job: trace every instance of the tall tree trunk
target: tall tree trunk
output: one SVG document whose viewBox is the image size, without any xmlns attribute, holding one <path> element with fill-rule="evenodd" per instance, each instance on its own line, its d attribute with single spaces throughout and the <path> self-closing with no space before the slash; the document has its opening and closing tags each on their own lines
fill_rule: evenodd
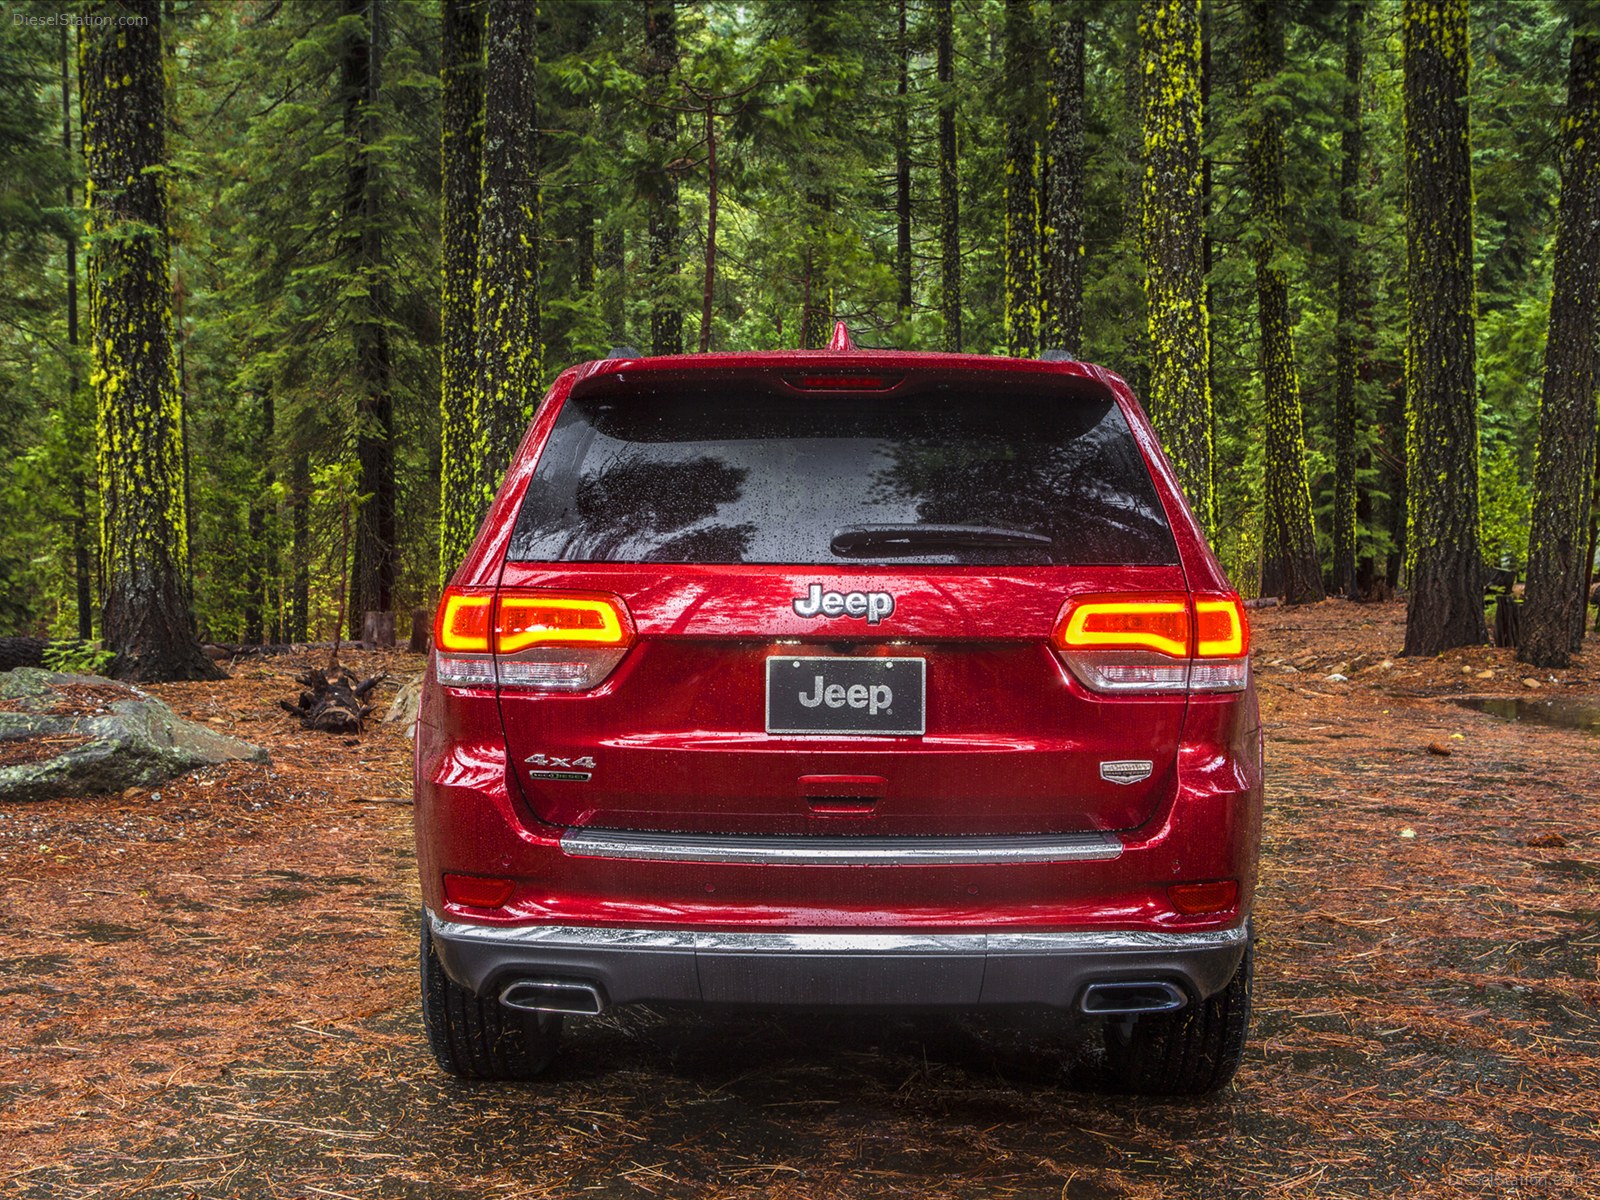
<svg viewBox="0 0 1600 1200">
<path fill-rule="evenodd" d="M 442 243 L 441 248 L 441 446 L 439 575 L 441 583 L 447 580 L 470 546 L 481 511 L 481 498 L 474 466 L 473 389 L 475 385 L 477 341 L 474 316 L 479 204 L 483 130 L 483 12 L 479 0 L 445 0 L 442 17 L 441 102 Z"/>
<path fill-rule="evenodd" d="M 1283 172 L 1284 137 L 1280 118 L 1264 93 L 1275 86 L 1284 63 L 1284 16 L 1277 0 L 1249 0 L 1248 76 L 1254 93 L 1247 160 L 1256 235 L 1255 271 L 1260 339 L 1260 364 L 1266 400 L 1265 501 L 1261 595 L 1281 595 L 1290 604 L 1324 599 L 1305 463 L 1304 426 L 1289 307 L 1287 276 L 1277 261 L 1287 242 Z"/>
<path fill-rule="evenodd" d="M 73 506 L 70 527 L 73 556 L 78 640 L 89 641 L 93 636 L 92 612 L 91 553 L 88 532 L 86 487 L 81 452 L 74 457 L 69 481 Z M 68 365 L 67 412 L 75 412 L 81 381 L 79 367 L 79 318 L 76 216 L 70 216 L 67 227 L 66 258 Z M 64 158 L 70 162 L 73 152 L 71 113 L 71 57 L 67 27 L 64 23 L 59 30 L 59 58 L 62 116 L 61 136 Z M 69 171 L 65 191 L 66 209 L 70 215 L 75 213 L 74 189 Z"/>
<path fill-rule="evenodd" d="M 188 549 L 181 468 L 183 449 L 171 320 L 165 140 L 166 122 L 160 16 L 155 0 L 127 0 L 91 10 L 105 23 L 86 25 L 83 35 L 84 144 L 90 188 L 90 315 L 101 499 L 101 542 L 108 580 L 103 613 L 105 643 L 117 655 L 113 668 L 120 677 L 147 681 L 221 678 L 221 673 L 201 652 L 194 634 L 186 584 Z M 143 18 L 139 24 L 115 22 L 122 15 Z"/>
<path fill-rule="evenodd" d="M 655 106 L 646 134 L 651 148 L 651 165 L 645 182 L 647 194 L 651 309 L 651 353 L 659 355 L 683 353 L 682 314 L 677 288 L 680 250 L 680 229 L 677 180 L 672 162 L 676 149 L 678 114 L 666 105 L 672 103 L 671 80 L 678 67 L 675 0 L 644 0 L 646 102 Z"/>
<path fill-rule="evenodd" d="M 344 206 L 343 256 L 351 278 L 361 282 L 351 299 L 351 333 L 357 394 L 354 439 L 358 469 L 357 492 L 364 497 L 356 523 L 348 604 L 348 625 L 352 639 L 360 636 L 363 612 L 393 610 L 396 569 L 396 507 L 393 450 L 392 364 L 387 325 L 392 309 L 383 244 L 383 204 L 377 157 L 381 134 L 379 112 L 382 0 L 344 0 L 344 15 L 349 19 L 342 54 L 341 80 L 345 144 L 348 160 Z"/>
<path fill-rule="evenodd" d="M 1209 335 L 1201 257 L 1203 234 L 1200 75 L 1200 0 L 1144 0 L 1138 13 L 1144 69 L 1140 88 L 1144 152 L 1140 239 L 1146 259 L 1146 294 L 1151 351 L 1149 398 L 1151 415 L 1194 512 L 1208 533 L 1214 529 Z"/>
<path fill-rule="evenodd" d="M 716 231 L 718 196 L 718 172 L 716 154 L 716 115 L 714 98 L 706 97 L 704 113 L 707 158 L 707 219 L 701 323 L 698 349 L 700 353 L 707 353 L 711 349 L 716 257 Z"/>
<path fill-rule="evenodd" d="M 952 0 L 936 0 L 936 71 L 938 83 L 938 156 L 940 254 L 941 269 L 940 306 L 943 328 L 942 349 L 958 353 L 962 346 L 961 267 L 958 177 L 958 156 L 953 79 L 953 21 Z"/>
<path fill-rule="evenodd" d="M 1564 160 L 1556 233 L 1553 288 L 1545 360 L 1527 585 L 1518 658 L 1540 667 L 1565 667 L 1581 642 L 1587 614 L 1589 492 L 1595 467 L 1596 396 L 1600 386 L 1600 202 L 1600 32 L 1576 32 L 1572 40 L 1565 117 L 1562 124 Z"/>
<path fill-rule="evenodd" d="M 539 270 L 540 266 L 540 220 L 537 171 L 535 100 L 536 11 L 521 0 L 490 0 L 488 11 L 484 150 L 478 251 L 476 328 L 478 353 L 474 427 L 476 432 L 481 510 L 497 490 L 538 403 L 541 370 Z"/>
<path fill-rule="evenodd" d="M 310 618 L 310 511 L 312 487 L 309 456 L 302 445 L 296 448 L 292 461 L 290 484 L 291 520 L 291 552 L 293 571 L 289 609 L 288 634 L 290 642 L 309 642 Z"/>
<path fill-rule="evenodd" d="M 1004 28 L 1003 90 L 1007 130 L 1007 147 L 1004 174 L 1004 319 L 1008 354 L 1019 357 L 1033 356 L 1038 353 L 1039 321 L 1039 253 L 1036 157 L 1033 111 L 1031 12 L 1030 0 L 1006 0 Z"/>
<path fill-rule="evenodd" d="M 600 236 L 600 269 L 603 274 L 601 308 L 607 336 L 614 347 L 628 344 L 625 300 L 627 279 L 626 270 L 625 234 L 621 226 L 605 229 Z"/>
<path fill-rule="evenodd" d="M 248 552 L 245 571 L 244 643 L 260 644 L 268 629 L 264 617 L 269 605 L 272 577 L 269 568 L 271 538 L 268 529 L 268 518 L 273 501 L 274 477 L 272 462 L 275 428 L 274 401 L 271 389 L 263 388 L 259 395 L 258 424 L 251 456 L 262 466 L 259 484 L 253 489 L 247 518 Z"/>
<path fill-rule="evenodd" d="M 897 106 L 895 111 L 894 130 L 896 165 L 896 194 L 897 240 L 896 265 L 899 319 L 905 321 L 912 306 L 912 207 L 909 104 L 910 50 L 907 29 L 907 0 L 898 0 L 897 81 Z"/>
<path fill-rule="evenodd" d="M 1404 654 L 1431 655 L 1454 646 L 1483 644 L 1488 638 L 1483 609 L 1478 490 L 1479 444 L 1475 377 L 1472 189 L 1468 121 L 1468 0 L 1403 0 L 1403 37 L 1408 293 L 1407 394 L 1409 604 Z"/>
<path fill-rule="evenodd" d="M 1050 49 L 1048 188 L 1044 233 L 1049 277 L 1044 308 L 1047 327 L 1042 338 L 1047 347 L 1064 350 L 1077 357 L 1081 354 L 1084 265 L 1084 231 L 1083 188 L 1086 165 L 1084 157 L 1084 57 L 1087 22 L 1081 17 L 1055 20 Z"/>
<path fill-rule="evenodd" d="M 1358 192 L 1362 149 L 1361 98 L 1364 50 L 1365 0 L 1347 0 L 1342 141 L 1339 211 L 1341 226 L 1339 242 L 1335 355 L 1334 471 L 1332 584 L 1334 591 L 1352 600 L 1360 596 L 1357 574 L 1357 437 L 1356 388 L 1361 340 L 1357 338 L 1361 309 L 1356 261 L 1359 211 Z"/>
</svg>

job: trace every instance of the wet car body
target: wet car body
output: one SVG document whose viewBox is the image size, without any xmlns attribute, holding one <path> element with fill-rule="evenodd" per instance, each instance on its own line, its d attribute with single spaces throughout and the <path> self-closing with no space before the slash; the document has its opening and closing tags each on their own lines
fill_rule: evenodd
<svg viewBox="0 0 1600 1200">
<path fill-rule="evenodd" d="M 565 371 L 550 390 L 441 606 L 417 736 L 416 811 L 429 1033 L 444 1065 L 463 1074 L 526 1077 L 547 1063 L 560 1017 L 628 1003 L 951 1009 L 1047 1005 L 1104 1025 L 1111 1083 L 1142 1091 L 1207 1091 L 1227 1080 L 1243 1043 L 1261 794 L 1261 740 L 1242 608 L 1192 516 L 1143 410 L 1120 378 L 1091 364 L 843 349 L 821 352 L 608 359 Z M 1195 1041 L 1200 1067 L 1155 1066 Z"/>
</svg>

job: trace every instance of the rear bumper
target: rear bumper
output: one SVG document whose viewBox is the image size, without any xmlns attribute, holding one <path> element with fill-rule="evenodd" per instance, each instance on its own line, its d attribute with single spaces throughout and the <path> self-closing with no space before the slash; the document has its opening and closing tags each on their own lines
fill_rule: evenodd
<svg viewBox="0 0 1600 1200">
<path fill-rule="evenodd" d="M 1192 932 L 1032 932 L 710 931 L 542 925 L 488 926 L 447 920 L 428 913 L 436 953 L 452 980 L 483 996 L 494 995 L 520 979 L 558 979 L 592 984 L 607 1005 L 642 1002 L 811 1007 L 972 1008 L 1035 1005 L 1072 1009 L 1089 983 L 1123 980 L 1164 980 L 1178 985 L 1193 1000 L 1221 991 L 1233 976 L 1250 938 L 1248 922 L 1230 929 Z"/>
</svg>

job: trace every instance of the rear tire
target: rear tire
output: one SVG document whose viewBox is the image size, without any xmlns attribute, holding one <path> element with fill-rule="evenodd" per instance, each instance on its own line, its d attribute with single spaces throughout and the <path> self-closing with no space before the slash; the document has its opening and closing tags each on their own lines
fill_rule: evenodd
<svg viewBox="0 0 1600 1200">
<path fill-rule="evenodd" d="M 445 972 L 433 945 L 427 914 L 422 917 L 420 964 L 423 1019 L 431 1049 L 441 1068 L 454 1075 L 472 1079 L 521 1081 L 536 1078 L 548 1068 L 557 1050 L 562 1023 L 560 1014 L 520 1012 L 501 1005 L 495 997 L 483 998 L 453 981 Z"/>
<path fill-rule="evenodd" d="M 1214 1092 L 1229 1084 L 1242 1058 L 1250 1014 L 1254 948 L 1248 947 L 1231 982 L 1218 994 L 1177 1012 L 1136 1018 L 1130 1026 L 1110 1020 L 1104 1025 L 1104 1083 L 1110 1091 L 1151 1096 L 1197 1096 Z"/>
</svg>

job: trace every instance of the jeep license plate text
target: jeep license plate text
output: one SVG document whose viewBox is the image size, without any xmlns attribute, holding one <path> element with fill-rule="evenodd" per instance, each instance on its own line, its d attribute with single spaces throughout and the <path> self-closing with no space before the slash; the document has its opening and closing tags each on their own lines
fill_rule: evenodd
<svg viewBox="0 0 1600 1200">
<path fill-rule="evenodd" d="M 914 658 L 792 657 L 769 657 L 766 662 L 766 732 L 776 734 L 905 736 L 925 733 L 925 659 Z"/>
</svg>

